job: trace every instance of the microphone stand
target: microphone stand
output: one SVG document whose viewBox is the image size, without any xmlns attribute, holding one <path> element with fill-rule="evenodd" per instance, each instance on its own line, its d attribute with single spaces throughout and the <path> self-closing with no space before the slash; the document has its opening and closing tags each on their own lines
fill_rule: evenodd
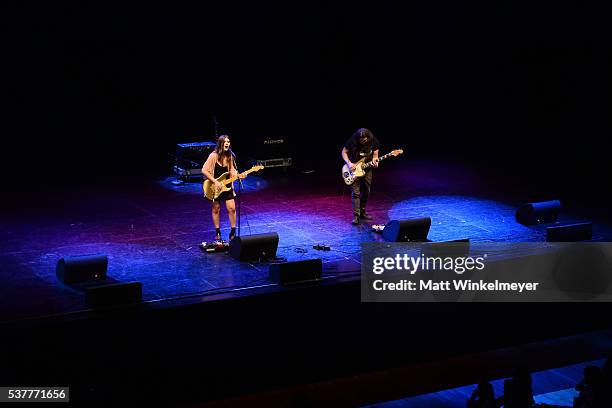
<svg viewBox="0 0 612 408">
<path fill-rule="evenodd" d="M 242 180 L 240 177 L 238 178 L 239 186 L 237 200 L 237 234 L 236 236 L 240 237 L 241 225 L 241 197 L 243 185 Z M 237 161 L 236 156 L 233 151 L 230 150 L 231 155 L 233 164 L 235 169 L 236 169 L 237 174 L 240 174 L 237 164 Z"/>
</svg>

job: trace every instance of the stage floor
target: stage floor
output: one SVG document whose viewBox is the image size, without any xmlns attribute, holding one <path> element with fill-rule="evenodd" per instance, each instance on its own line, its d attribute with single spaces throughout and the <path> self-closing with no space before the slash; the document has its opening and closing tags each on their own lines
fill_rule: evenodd
<svg viewBox="0 0 612 408">
<path fill-rule="evenodd" d="M 209 203 L 202 196 L 199 182 L 175 186 L 170 177 L 141 185 L 106 186 L 77 191 L 33 191 L 8 194 L 1 220 L 0 259 L 2 266 L 0 292 L 0 321 L 86 310 L 83 294 L 58 282 L 55 276 L 55 264 L 63 256 L 99 253 L 107 254 L 109 258 L 108 276 L 119 281 L 142 281 L 144 300 L 152 302 L 193 296 L 197 297 L 245 287 L 268 284 L 268 265 L 238 262 L 225 253 L 205 253 L 198 246 L 203 241 L 210 241 L 214 234 Z M 473 241 L 507 242 L 543 241 L 545 234 L 543 227 L 524 227 L 514 220 L 515 208 L 528 198 L 513 192 L 512 181 L 453 165 L 422 161 L 388 165 L 376 171 L 372 196 L 368 208 L 375 220 L 358 226 L 351 225 L 351 202 L 349 189 L 345 187 L 338 174 L 266 173 L 248 177 L 242 197 L 242 235 L 275 231 L 279 234 L 280 241 L 277 255 L 290 261 L 322 257 L 326 276 L 355 273 L 360 269 L 360 243 L 382 240 L 382 236 L 371 230 L 371 224 L 384 224 L 392 219 L 428 216 L 433 219 L 429 239 L 435 241 L 468 238 Z M 610 225 L 594 222 L 594 239 L 612 237 Z M 226 212 L 222 207 L 222 228 L 224 239 L 230 233 Z M 585 214 L 563 214 L 561 222 L 577 221 Z M 329 244 L 331 251 L 313 250 L 315 244 Z"/>
</svg>

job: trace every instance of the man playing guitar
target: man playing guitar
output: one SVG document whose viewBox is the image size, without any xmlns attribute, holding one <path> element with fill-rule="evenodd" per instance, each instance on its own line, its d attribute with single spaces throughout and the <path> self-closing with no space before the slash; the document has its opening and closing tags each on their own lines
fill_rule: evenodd
<svg viewBox="0 0 612 408">
<path fill-rule="evenodd" d="M 370 130 L 363 128 L 359 128 L 346 143 L 341 152 L 342 158 L 350 170 L 354 171 L 356 167 L 354 163 L 365 158 L 366 162 L 372 161 L 372 165 L 366 170 L 364 176 L 356 179 L 351 185 L 352 194 L 353 224 L 356 225 L 360 224 L 360 219 L 369 220 L 373 219 L 366 211 L 366 206 L 371 188 L 372 180 L 372 167 L 378 167 L 379 142 Z"/>
</svg>

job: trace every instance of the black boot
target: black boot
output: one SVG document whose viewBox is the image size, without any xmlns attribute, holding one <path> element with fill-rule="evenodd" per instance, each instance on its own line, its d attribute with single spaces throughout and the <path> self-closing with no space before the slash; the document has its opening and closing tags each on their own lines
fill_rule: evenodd
<svg viewBox="0 0 612 408">
<path fill-rule="evenodd" d="M 352 224 L 355 225 L 359 225 L 360 223 L 360 196 L 354 192 L 352 194 L 352 203 L 353 219 Z"/>
<path fill-rule="evenodd" d="M 229 236 L 229 241 L 233 240 L 235 238 L 236 234 L 236 228 L 234 227 L 232 227 Z"/>
<path fill-rule="evenodd" d="M 368 214 L 365 209 L 366 208 L 362 208 L 360 211 L 360 218 L 364 219 L 365 220 L 371 220 L 374 218 Z"/>
<path fill-rule="evenodd" d="M 215 241 L 221 241 L 221 232 L 220 228 L 216 228 L 215 233 Z"/>
</svg>

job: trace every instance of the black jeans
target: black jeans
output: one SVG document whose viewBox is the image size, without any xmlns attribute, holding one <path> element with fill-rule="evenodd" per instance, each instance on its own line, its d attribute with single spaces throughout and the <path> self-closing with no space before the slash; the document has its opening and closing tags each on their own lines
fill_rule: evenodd
<svg viewBox="0 0 612 408">
<path fill-rule="evenodd" d="M 355 216 L 359 216 L 362 210 L 365 210 L 371 188 L 372 180 L 372 169 L 367 169 L 365 175 L 357 179 L 351 185 L 352 195 L 352 201 L 353 213 Z"/>
</svg>

